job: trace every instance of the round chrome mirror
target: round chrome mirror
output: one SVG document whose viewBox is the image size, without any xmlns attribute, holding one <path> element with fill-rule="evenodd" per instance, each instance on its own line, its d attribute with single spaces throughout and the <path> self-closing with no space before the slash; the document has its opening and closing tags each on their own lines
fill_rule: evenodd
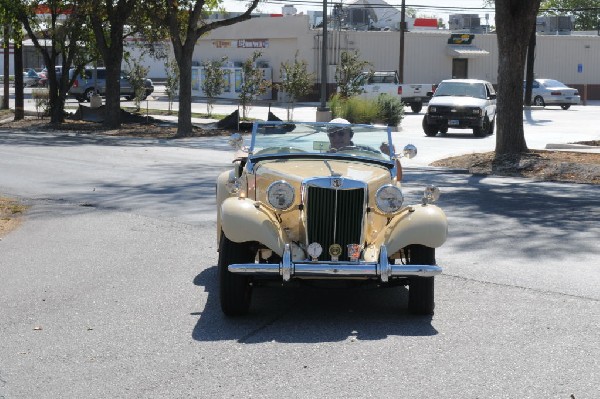
<svg viewBox="0 0 600 399">
<path fill-rule="evenodd" d="M 411 144 L 407 144 L 403 149 L 403 156 L 406 157 L 410 159 L 414 158 L 417 154 L 417 147 Z"/>
<path fill-rule="evenodd" d="M 241 150 L 243 147 L 243 138 L 241 134 L 239 133 L 233 133 L 230 137 L 228 144 L 232 147 L 237 150 Z"/>
</svg>

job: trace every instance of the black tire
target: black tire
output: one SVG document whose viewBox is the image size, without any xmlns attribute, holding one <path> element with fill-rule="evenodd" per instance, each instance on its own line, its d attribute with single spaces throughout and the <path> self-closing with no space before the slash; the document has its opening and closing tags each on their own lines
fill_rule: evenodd
<svg viewBox="0 0 600 399">
<path fill-rule="evenodd" d="M 95 92 L 93 88 L 89 88 L 84 92 L 84 96 L 83 96 L 86 102 L 91 102 L 91 99 Z"/>
<path fill-rule="evenodd" d="M 495 117 L 490 123 L 488 133 L 489 135 L 493 135 L 494 134 L 495 126 Z"/>
<path fill-rule="evenodd" d="M 426 135 L 430 137 L 436 136 L 438 132 L 438 127 L 435 125 L 429 125 L 427 122 L 427 116 L 424 116 L 422 124 L 423 130 Z"/>
<path fill-rule="evenodd" d="M 481 127 L 473 127 L 473 135 L 477 137 L 482 137 L 486 136 L 489 132 L 490 127 L 490 122 L 488 116 L 486 116 L 488 115 L 484 116 L 483 122 Z"/>
<path fill-rule="evenodd" d="M 410 313 L 417 315 L 433 315 L 435 306 L 434 297 L 434 277 L 412 277 L 409 282 L 409 292 L 408 309 Z M 435 265 L 435 249 L 421 245 L 412 245 L 408 247 L 409 255 L 409 264 L 418 264 Z"/>
<path fill-rule="evenodd" d="M 444 135 L 447 134 L 448 130 L 448 127 L 446 126 L 442 127 L 440 127 L 439 132 Z"/>
<path fill-rule="evenodd" d="M 125 98 L 127 101 L 132 101 L 135 97 L 131 95 L 126 95 Z"/>
<path fill-rule="evenodd" d="M 415 113 L 419 113 L 422 109 L 422 103 L 412 103 L 410 106 L 412 111 Z"/>
<path fill-rule="evenodd" d="M 247 313 L 250 305 L 252 291 L 251 280 L 249 277 L 232 273 L 227 269 L 230 264 L 241 263 L 249 263 L 253 262 L 255 258 L 255 254 L 251 252 L 248 243 L 236 243 L 231 241 L 223 234 L 221 238 L 218 263 L 219 277 L 220 302 L 223 313 L 228 316 L 239 316 Z"/>
<path fill-rule="evenodd" d="M 540 96 L 536 96 L 533 101 L 533 104 L 536 106 L 540 106 L 544 107 L 545 105 L 545 103 L 542 97 Z"/>
<path fill-rule="evenodd" d="M 570 107 L 570 105 L 568 105 L 564 104 L 566 105 L 561 105 L 561 108 L 564 110 L 568 110 Z"/>
</svg>

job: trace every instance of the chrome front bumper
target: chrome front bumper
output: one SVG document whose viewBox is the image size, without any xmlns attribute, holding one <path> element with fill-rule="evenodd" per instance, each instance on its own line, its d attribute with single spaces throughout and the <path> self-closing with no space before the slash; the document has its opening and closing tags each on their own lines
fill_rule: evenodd
<svg viewBox="0 0 600 399">
<path fill-rule="evenodd" d="M 379 262 L 312 262 L 308 261 L 295 263 L 291 261 L 291 255 L 289 244 L 286 244 L 282 262 L 278 264 L 252 263 L 244 264 L 232 264 L 228 266 L 228 270 L 233 273 L 251 275 L 281 275 L 284 281 L 288 281 L 294 278 L 317 278 L 321 277 L 346 278 L 364 278 L 379 279 L 383 282 L 388 282 L 391 277 L 431 277 L 441 273 L 443 269 L 436 265 L 397 265 L 388 263 L 387 249 L 382 245 L 380 252 Z"/>
</svg>

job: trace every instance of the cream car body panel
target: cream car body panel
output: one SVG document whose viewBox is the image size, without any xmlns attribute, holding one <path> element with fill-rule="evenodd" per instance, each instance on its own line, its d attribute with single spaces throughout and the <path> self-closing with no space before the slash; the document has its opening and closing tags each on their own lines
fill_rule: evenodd
<svg viewBox="0 0 600 399">
<path fill-rule="evenodd" d="M 263 244 L 280 255 L 282 255 L 285 243 L 279 223 L 273 213 L 264 206 L 257 202 L 247 198 L 230 197 L 224 200 L 221 206 L 221 226 L 224 233 L 231 241 L 237 242 L 256 241 Z"/>
</svg>

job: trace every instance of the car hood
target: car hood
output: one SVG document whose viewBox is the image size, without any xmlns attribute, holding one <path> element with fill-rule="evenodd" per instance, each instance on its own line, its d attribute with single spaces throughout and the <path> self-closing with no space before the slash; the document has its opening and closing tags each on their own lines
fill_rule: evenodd
<svg viewBox="0 0 600 399">
<path fill-rule="evenodd" d="M 338 177 L 365 182 L 368 186 L 370 195 L 374 195 L 375 191 L 384 184 L 390 184 L 392 180 L 390 170 L 384 166 L 362 162 L 326 159 L 289 159 L 287 160 L 272 160 L 259 162 L 255 169 L 255 181 L 256 199 L 261 200 L 266 198 L 266 191 L 269 185 L 275 181 L 284 180 L 291 184 L 298 193 L 300 189 L 302 181 L 309 178 L 318 177 L 334 177 L 332 172 Z"/>
<path fill-rule="evenodd" d="M 441 96 L 435 97 L 434 95 L 429 102 L 429 106 L 444 106 L 465 107 L 469 106 L 476 107 L 481 107 L 485 106 L 488 100 L 471 97 L 463 96 Z"/>
</svg>

